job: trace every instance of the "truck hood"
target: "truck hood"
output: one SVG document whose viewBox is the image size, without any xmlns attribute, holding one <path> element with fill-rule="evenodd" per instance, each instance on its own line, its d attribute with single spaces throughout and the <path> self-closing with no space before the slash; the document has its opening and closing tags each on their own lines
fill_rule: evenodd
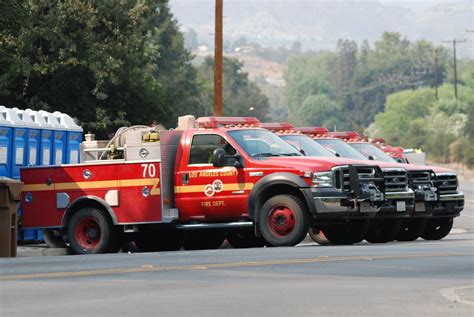
<svg viewBox="0 0 474 317">
<path fill-rule="evenodd" d="M 438 173 L 456 173 L 453 170 L 441 167 L 435 166 L 430 166 L 414 164 L 396 163 L 381 161 L 371 161 L 373 162 L 382 168 L 395 168 L 397 167 L 407 169 L 405 170 L 409 171 L 432 170 L 433 172 Z"/>
<path fill-rule="evenodd" d="M 270 165 L 273 167 L 279 167 L 286 168 L 290 167 L 302 171 L 307 171 L 316 172 L 329 170 L 334 167 L 337 166 L 353 164 L 354 165 L 377 165 L 376 163 L 372 163 L 372 161 L 366 161 L 354 160 L 345 158 L 333 157 L 306 157 L 303 156 L 299 157 L 270 157 L 264 160 L 258 161 L 266 165 Z"/>
<path fill-rule="evenodd" d="M 336 166 L 352 164 L 353 165 L 367 165 L 378 166 L 383 169 L 386 168 L 403 168 L 408 171 L 431 170 L 436 173 L 455 173 L 454 171 L 443 167 L 408 164 L 401 163 L 370 160 L 355 160 L 346 158 L 334 157 L 312 157 L 270 157 L 262 162 L 271 163 L 272 166 L 279 167 L 292 167 L 301 171 L 310 171 L 314 172 L 328 170 Z"/>
</svg>

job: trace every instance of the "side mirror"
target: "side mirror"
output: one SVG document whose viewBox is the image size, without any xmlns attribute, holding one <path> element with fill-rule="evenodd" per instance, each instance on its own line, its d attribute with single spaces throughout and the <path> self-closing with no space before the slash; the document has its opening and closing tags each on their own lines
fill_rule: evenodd
<svg viewBox="0 0 474 317">
<path fill-rule="evenodd" d="M 368 160 L 374 160 L 374 157 L 371 155 L 369 155 L 368 158 Z"/>
<path fill-rule="evenodd" d="M 405 163 L 403 159 L 399 158 L 395 158 L 395 160 L 399 163 Z"/>
<path fill-rule="evenodd" d="M 216 167 L 222 167 L 226 166 L 227 158 L 226 160 L 226 155 L 225 151 L 221 148 L 216 148 L 213 152 L 213 166 Z"/>
<path fill-rule="evenodd" d="M 239 154 L 231 155 L 227 155 L 225 151 L 221 148 L 216 148 L 213 152 L 213 158 L 212 162 L 214 167 L 216 167 L 233 166 L 237 168 L 241 168 L 242 166 L 241 162 L 240 161 L 240 156 Z"/>
</svg>

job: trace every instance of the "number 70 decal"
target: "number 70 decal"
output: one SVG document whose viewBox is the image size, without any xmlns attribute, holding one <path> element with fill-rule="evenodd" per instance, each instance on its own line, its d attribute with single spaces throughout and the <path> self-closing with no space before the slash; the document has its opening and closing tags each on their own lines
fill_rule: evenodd
<svg viewBox="0 0 474 317">
<path fill-rule="evenodd" d="M 156 169 L 155 164 L 141 164 L 141 165 L 143 169 L 143 178 L 148 178 L 146 177 L 152 178 L 156 176 Z"/>
</svg>

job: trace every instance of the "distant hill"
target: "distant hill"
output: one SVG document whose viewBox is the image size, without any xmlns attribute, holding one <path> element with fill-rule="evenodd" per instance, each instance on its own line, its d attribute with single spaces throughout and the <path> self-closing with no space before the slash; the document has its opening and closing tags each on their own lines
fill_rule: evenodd
<svg viewBox="0 0 474 317">
<path fill-rule="evenodd" d="M 370 1 L 264 0 L 224 0 L 224 39 L 231 43 L 242 36 L 263 46 L 290 46 L 296 41 L 301 42 L 304 50 L 313 49 L 334 49 L 336 41 L 341 38 L 353 39 L 360 43 L 366 38 L 372 43 L 385 31 L 395 31 L 404 35 L 410 40 L 426 39 L 439 44 L 442 40 L 455 37 L 459 39 L 468 38 L 470 42 L 459 46 L 459 54 L 474 57 L 474 51 L 472 41 L 474 33 L 466 33 L 465 29 L 474 29 L 474 2 L 469 0 L 440 2 L 432 1 L 396 1 L 392 0 Z M 198 34 L 199 41 L 212 45 L 214 29 L 214 0 L 170 0 L 173 12 L 184 29 L 194 29 Z"/>
</svg>

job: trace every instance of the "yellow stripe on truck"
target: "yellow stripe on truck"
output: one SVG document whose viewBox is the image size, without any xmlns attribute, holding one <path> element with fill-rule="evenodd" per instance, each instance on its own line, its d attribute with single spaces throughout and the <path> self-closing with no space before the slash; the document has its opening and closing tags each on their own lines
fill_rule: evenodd
<svg viewBox="0 0 474 317">
<path fill-rule="evenodd" d="M 22 190 L 25 192 L 55 190 L 77 190 L 100 189 L 110 188 L 148 186 L 152 187 L 151 191 L 151 195 L 160 195 L 160 190 L 159 186 L 160 178 L 152 178 L 150 179 L 134 179 L 118 180 L 98 181 L 94 181 L 59 183 L 54 183 L 48 186 L 47 184 L 30 184 L 24 185 Z"/>
</svg>

